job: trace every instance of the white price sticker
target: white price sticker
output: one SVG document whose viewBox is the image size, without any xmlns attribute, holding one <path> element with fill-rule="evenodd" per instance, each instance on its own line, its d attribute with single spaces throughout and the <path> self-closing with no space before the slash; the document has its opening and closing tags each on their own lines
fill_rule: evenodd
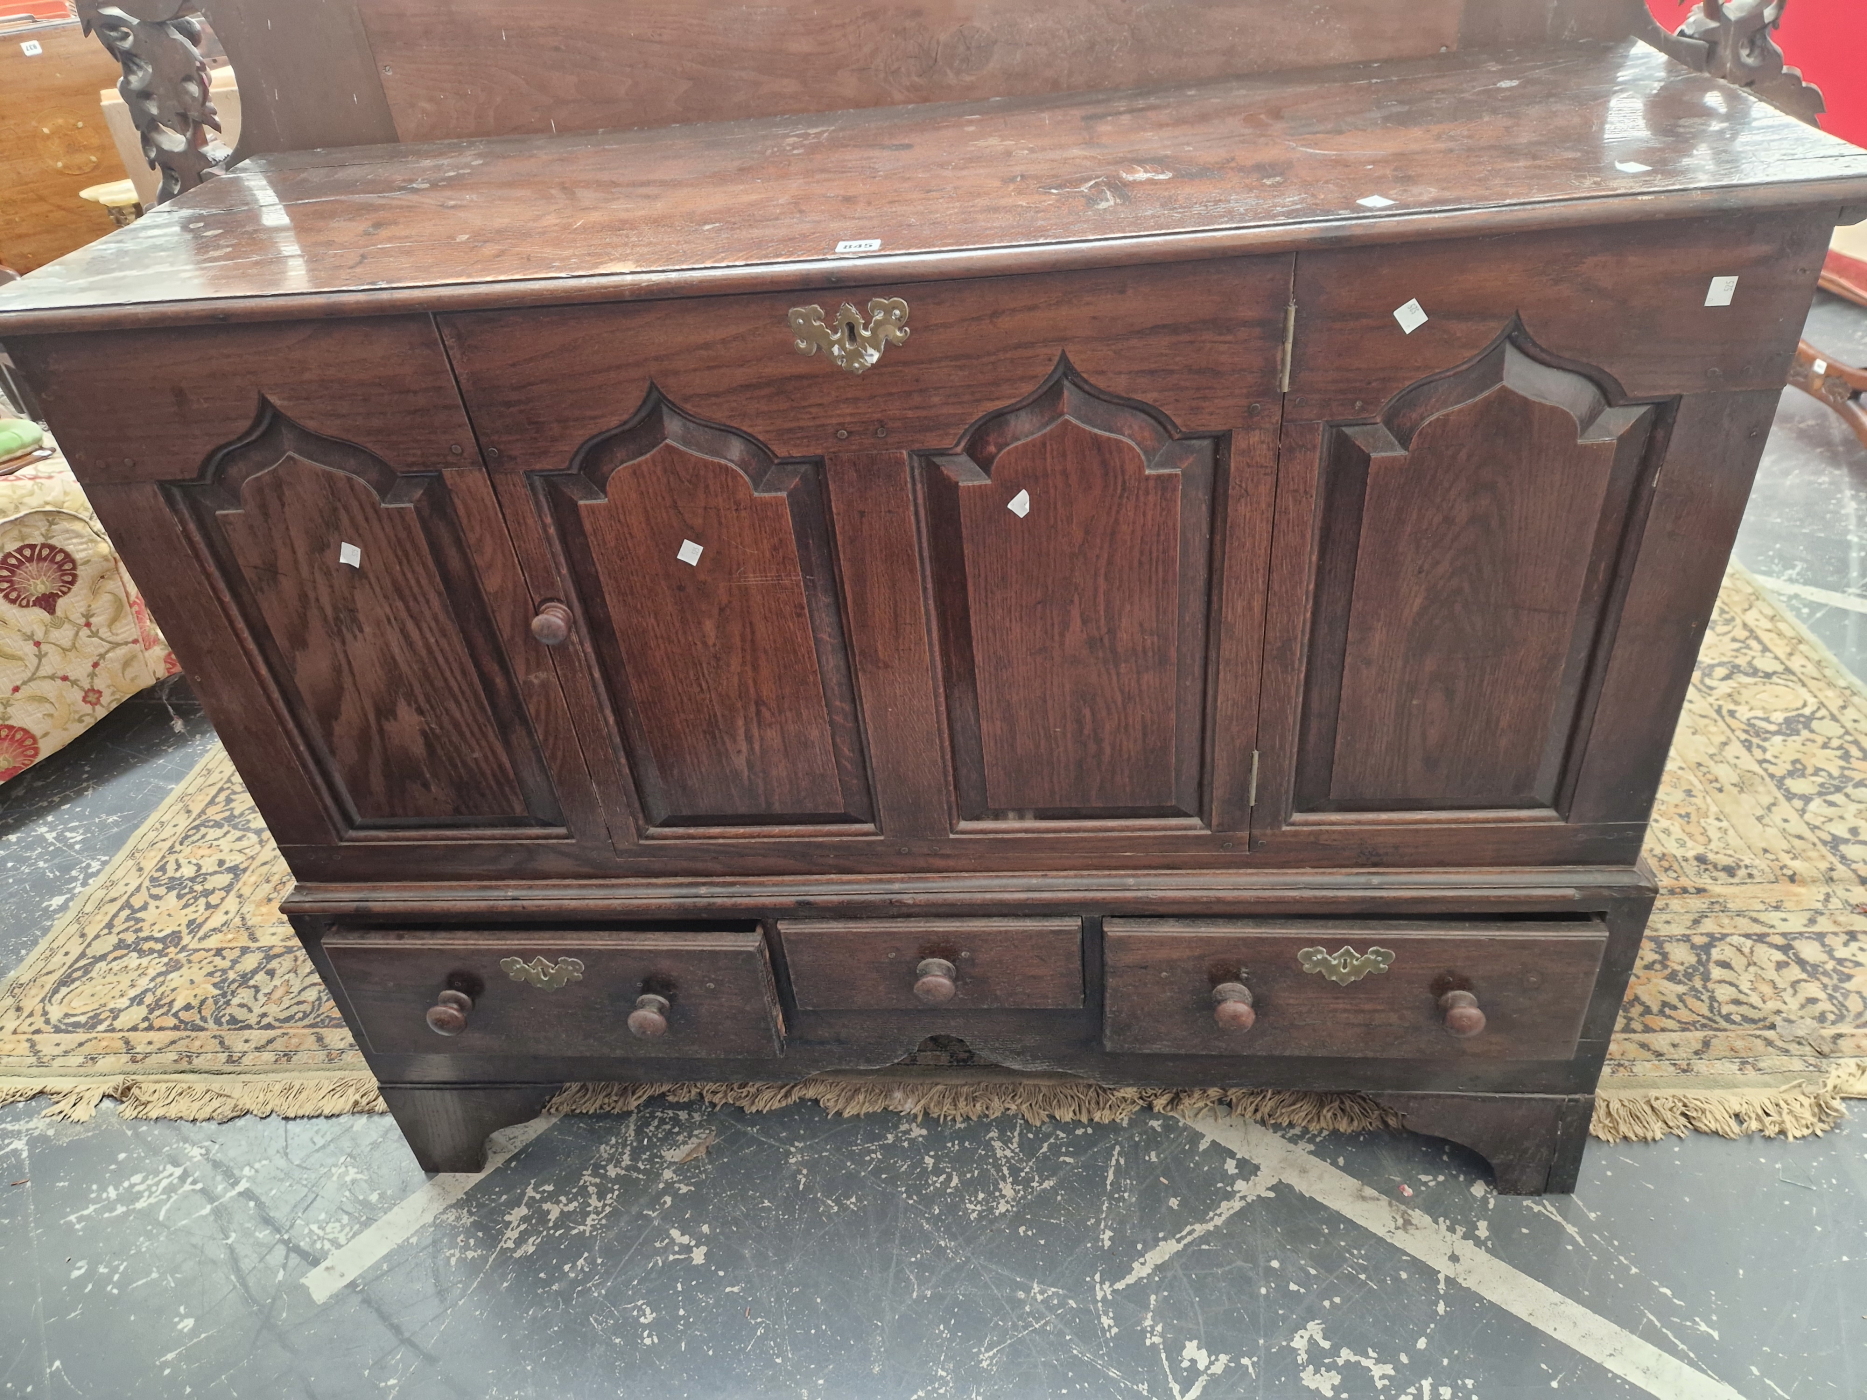
<svg viewBox="0 0 1867 1400">
<path fill-rule="evenodd" d="M 360 569 L 361 553 L 360 547 L 348 542 L 340 543 L 339 560 L 340 564 Z"/>
<path fill-rule="evenodd" d="M 22 53 L 27 56 L 39 56 L 44 52 L 41 43 L 35 39 L 21 42 L 20 46 Z"/>
<path fill-rule="evenodd" d="M 679 561 L 696 567 L 703 553 L 703 547 L 691 540 L 684 539 L 677 553 Z"/>
<path fill-rule="evenodd" d="M 834 250 L 837 255 L 864 253 L 878 251 L 882 245 L 880 239 L 851 239 L 838 242 Z"/>
<path fill-rule="evenodd" d="M 1026 517 L 1031 509 L 1031 500 L 1028 490 L 1022 489 L 1009 501 L 1007 509 L 1020 518 Z"/>
<path fill-rule="evenodd" d="M 1708 307 L 1724 307 L 1732 304 L 1739 278 L 1735 276 L 1719 276 L 1711 279 L 1704 303 Z"/>
<path fill-rule="evenodd" d="M 1410 335 L 1430 319 L 1417 299 L 1411 299 L 1392 313 L 1394 318 L 1406 334 Z"/>
</svg>

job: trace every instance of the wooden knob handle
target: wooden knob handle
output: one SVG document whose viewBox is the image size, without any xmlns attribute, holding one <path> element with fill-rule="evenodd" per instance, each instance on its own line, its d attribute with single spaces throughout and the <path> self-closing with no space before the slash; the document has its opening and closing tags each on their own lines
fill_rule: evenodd
<svg viewBox="0 0 1867 1400">
<path fill-rule="evenodd" d="M 530 629 L 537 640 L 548 646 L 558 646 L 567 641 L 570 635 L 573 615 L 567 605 L 560 601 L 552 600 L 541 604 L 530 624 Z"/>
<path fill-rule="evenodd" d="M 627 1019 L 628 1028 L 633 1035 L 643 1038 L 659 1037 L 666 1034 L 668 1027 L 666 1016 L 670 1003 L 668 999 L 654 994 L 644 994 L 638 997 L 635 1008 Z"/>
<path fill-rule="evenodd" d="M 1441 995 L 1438 1003 L 1444 1014 L 1445 1029 L 1453 1036 L 1463 1038 L 1475 1036 L 1484 1030 L 1487 1019 L 1474 994 L 1468 991 L 1454 990 Z"/>
<path fill-rule="evenodd" d="M 1213 988 L 1214 1020 L 1225 1031 L 1242 1033 L 1249 1030 L 1256 1024 L 1253 993 L 1241 982 L 1225 982 Z"/>
<path fill-rule="evenodd" d="M 473 1004 L 472 998 L 457 990 L 447 989 L 438 994 L 435 1004 L 426 1011 L 425 1018 L 428 1027 L 437 1034 L 451 1036 L 459 1034 L 468 1024 L 468 1016 Z"/>
<path fill-rule="evenodd" d="M 942 1004 L 952 1001 L 957 994 L 956 969 L 952 962 L 939 958 L 926 958 L 917 965 L 913 992 L 918 999 L 927 1004 Z"/>
</svg>

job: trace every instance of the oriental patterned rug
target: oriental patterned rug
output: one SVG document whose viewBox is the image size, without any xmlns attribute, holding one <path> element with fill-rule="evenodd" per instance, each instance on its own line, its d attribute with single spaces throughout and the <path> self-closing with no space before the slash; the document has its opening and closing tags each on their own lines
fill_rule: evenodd
<svg viewBox="0 0 1867 1400">
<path fill-rule="evenodd" d="M 1703 649 L 1646 850 L 1664 889 L 1621 1015 L 1593 1125 L 1608 1141 L 1696 1131 L 1800 1137 L 1834 1124 L 1847 1097 L 1867 1097 L 1867 696 L 1815 641 L 1735 569 L 1729 577 Z M 303 1116 L 382 1111 L 360 1055 L 276 906 L 292 881 L 225 753 L 216 747 L 170 797 L 0 990 L 0 1104 L 49 1095 L 49 1115 L 84 1119 L 109 1097 L 124 1116 L 222 1120 L 248 1112 Z M 1119 1119 L 1141 1108 L 1188 1109 L 1221 1102 L 1260 1120 L 1326 1129 L 1392 1125 L 1392 1116 L 1358 1095 L 1135 1091 L 1063 1081 L 1016 1083 L 932 1072 L 909 1082 L 865 1075 L 796 1085 L 572 1086 L 555 1105 L 562 1111 L 626 1111 L 655 1093 L 761 1109 L 809 1098 L 838 1113 L 893 1109 L 953 1118 L 1015 1111 L 1031 1118 Z"/>
</svg>

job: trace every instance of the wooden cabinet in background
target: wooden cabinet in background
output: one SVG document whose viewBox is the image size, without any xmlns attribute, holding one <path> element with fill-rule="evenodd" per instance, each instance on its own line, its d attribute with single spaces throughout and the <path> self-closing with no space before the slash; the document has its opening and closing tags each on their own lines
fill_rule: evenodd
<svg viewBox="0 0 1867 1400">
<path fill-rule="evenodd" d="M 0 265 L 20 273 L 30 272 L 104 235 L 114 226 L 103 206 L 80 198 L 80 190 L 125 177 L 100 104 L 100 91 L 116 86 L 119 65 L 74 21 L 12 28 L 0 35 L 0 201 Z"/>
<path fill-rule="evenodd" d="M 895 1066 L 935 1044 L 1004 1066 L 1131 1084 L 1361 1090 L 1490 1154 L 1505 1191 L 1570 1190 L 1601 1065 L 1655 888 L 1638 855 L 1672 730 L 1830 229 L 1867 202 L 1867 157 L 1668 59 L 1598 3 L 1548 29 L 1541 6 L 1356 3 L 1380 82 L 1351 67 L 1251 78 L 1176 71 L 1152 29 L 1126 90 L 1050 94 L 1024 59 L 945 102 L 884 106 L 857 63 L 829 88 L 867 106 L 795 118 L 789 87 L 744 121 L 615 131 L 261 155 L 0 298 L 0 330 L 183 661 L 300 882 L 287 905 L 425 1167 L 477 1167 L 486 1131 L 529 1115 L 566 1081 L 771 1080 Z M 1273 62 L 1245 37 L 1259 0 L 1205 7 L 1209 61 L 1246 74 Z M 381 110 L 448 125 L 392 83 Z M 1011 0 L 968 0 L 978 25 L 1004 24 Z M 277 136 L 293 113 L 262 107 L 248 129 Z M 701 32 L 733 7 L 699 5 L 681 21 Z"/>
</svg>

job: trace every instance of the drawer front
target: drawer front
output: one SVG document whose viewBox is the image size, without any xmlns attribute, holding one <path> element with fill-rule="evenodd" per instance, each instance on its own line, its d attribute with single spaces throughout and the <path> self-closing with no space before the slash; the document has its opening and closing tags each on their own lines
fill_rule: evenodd
<svg viewBox="0 0 1867 1400">
<path fill-rule="evenodd" d="M 1065 353 L 1080 374 L 1104 392 L 1147 403 L 1190 430 L 1238 427 L 1276 398 L 1291 263 L 1287 255 L 1008 278 L 807 289 L 783 293 L 456 314 L 441 323 L 476 424 L 504 471 L 561 471 L 586 443 L 661 398 L 688 416 L 750 435 L 780 459 L 833 453 L 947 449 L 979 418 L 1040 388 Z M 849 373 L 822 351 L 801 355 L 791 313 L 815 309 L 832 321 L 846 302 L 867 322 L 872 302 L 904 302 L 903 340 L 879 340 L 879 358 L 859 373 Z"/>
<path fill-rule="evenodd" d="M 1080 919 L 917 920 L 783 922 L 778 926 L 798 1007 L 804 1010 L 955 1010 L 1080 1008 L 1084 1002 Z M 940 959 L 953 967 L 951 998 L 931 1003 L 915 993 L 920 966 L 927 959 Z"/>
<path fill-rule="evenodd" d="M 1119 1052 L 1423 1059 L 1561 1060 L 1573 1055 L 1607 941 L 1598 921 L 1494 923 L 1371 921 L 1180 921 L 1112 920 L 1106 924 L 1104 1048 Z M 1225 1029 L 1216 1015 L 1215 988 L 1231 982 L 1248 988 L 1256 1021 L 1247 1029 Z M 1453 991 L 1468 992 L 1485 1018 L 1482 1030 L 1462 1037 L 1448 1031 L 1442 997 Z"/>
<path fill-rule="evenodd" d="M 782 1051 L 782 1024 L 763 938 L 757 932 L 568 934 L 528 931 L 510 934 L 485 932 L 385 933 L 329 937 L 322 943 L 371 1049 L 379 1053 L 598 1055 L 655 1058 L 770 1056 Z M 450 1002 L 464 1014 L 465 1024 L 452 1035 L 431 1030 L 428 1012 Z M 661 1034 L 632 1033 L 631 1016 L 645 997 L 664 1000 L 646 1006 L 666 1023 Z M 461 1009 L 449 991 L 466 997 L 471 1004 Z M 652 1032 L 653 1018 L 636 1023 Z"/>
<path fill-rule="evenodd" d="M 1405 387 L 1475 356 L 1518 320 L 1526 334 L 1548 354 L 1606 376 L 1627 399 L 1777 387 L 1798 341 L 1813 283 L 1832 233 L 1831 210 L 1808 210 L 1539 232 L 1511 236 L 1302 253 L 1298 260 L 1295 293 L 1298 306 L 1285 421 L 1368 420 Z M 1737 277 L 1729 304 L 1707 304 L 1715 277 Z M 1395 312 L 1415 301 L 1427 319 L 1402 325 Z"/>
</svg>

